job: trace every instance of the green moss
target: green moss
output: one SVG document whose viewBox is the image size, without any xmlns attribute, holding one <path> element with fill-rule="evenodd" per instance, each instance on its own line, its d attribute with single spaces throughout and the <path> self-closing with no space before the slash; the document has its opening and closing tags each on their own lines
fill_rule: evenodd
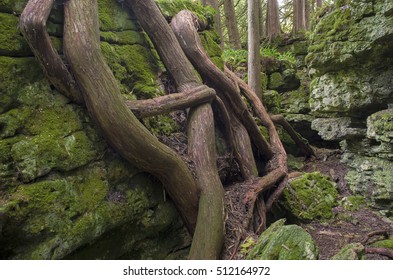
<svg viewBox="0 0 393 280">
<path fill-rule="evenodd" d="M 276 114 L 280 113 L 280 109 L 282 100 L 281 99 L 281 95 L 279 95 L 277 91 L 271 90 L 267 90 L 269 91 L 264 91 L 262 95 L 263 104 L 264 104 L 266 108 L 269 112 L 270 113 Z"/>
<path fill-rule="evenodd" d="M 162 94 L 157 82 L 158 76 L 158 62 L 150 51 L 150 50 L 143 46 L 139 45 L 111 45 L 105 42 L 101 42 L 101 48 L 109 66 L 112 70 L 116 78 L 122 85 L 122 94 L 134 94 L 139 98 L 143 99 L 155 97 Z"/>
<path fill-rule="evenodd" d="M 111 44 L 130 45 L 138 44 L 141 45 L 146 45 L 146 39 L 147 39 L 143 33 L 131 30 L 127 30 L 127 31 L 114 32 L 108 31 L 110 32 L 103 32 L 105 31 L 100 32 L 100 36 L 101 40 L 107 42 Z"/>
<path fill-rule="evenodd" d="M 208 30 L 206 31 L 200 32 L 199 35 L 201 39 L 202 44 L 205 50 L 209 56 L 212 60 L 214 64 L 222 70 L 224 69 L 224 62 L 222 56 L 222 51 L 219 45 L 220 43 L 220 39 L 218 35 L 215 31 Z"/>
<path fill-rule="evenodd" d="M 63 138 L 59 138 L 59 135 L 53 134 L 43 134 L 25 139 L 13 145 L 11 152 L 12 156 L 21 175 L 22 181 L 29 182 L 36 178 L 40 177 L 47 174 L 52 170 L 68 171 L 85 165 L 98 158 L 98 153 L 84 132 L 79 131 Z"/>
<path fill-rule="evenodd" d="M 19 14 L 22 12 L 24 7 L 28 1 L 29 0 L 0 0 L 0 12 L 10 13 L 14 13 Z"/>
<path fill-rule="evenodd" d="M 43 72 L 36 62 L 34 58 L 15 58 L 3 56 L 0 56 L 0 114 L 16 106 L 20 101 L 20 97 L 23 93 L 24 89 L 31 86 L 35 81 L 44 79 Z M 41 89 L 37 92 L 31 91 L 31 94 L 38 100 L 42 94 Z"/>
<path fill-rule="evenodd" d="M 154 134 L 158 136 L 160 135 L 169 136 L 179 130 L 179 126 L 176 121 L 173 120 L 170 116 L 166 115 L 160 115 L 158 116 L 157 116 L 146 118 L 143 121 L 146 127 Z"/>
<path fill-rule="evenodd" d="M 5 113 L 0 115 L 0 138 L 12 137 L 13 136 L 17 133 L 17 131 L 23 128 L 26 121 L 31 115 L 30 110 L 26 109 L 13 109 Z"/>
<path fill-rule="evenodd" d="M 269 80 L 268 89 L 271 89 L 276 90 L 283 86 L 284 85 L 284 81 L 283 76 L 278 72 L 274 72 L 276 73 L 272 73 L 269 77 Z"/>
<path fill-rule="evenodd" d="M 99 19 L 100 29 L 102 31 L 110 31 L 112 32 L 116 31 L 133 30 L 137 31 L 141 28 L 131 19 L 132 17 L 128 10 L 123 7 L 118 1 L 110 0 L 98 0 Z"/>
<path fill-rule="evenodd" d="M 20 33 L 18 29 L 18 16 L 8 14 L 0 13 L 0 55 L 13 56 L 28 56 L 32 54 L 28 45 Z"/>
<path fill-rule="evenodd" d="M 363 196 L 357 195 L 355 196 L 351 196 L 345 197 L 340 201 L 340 205 L 342 205 L 345 210 L 353 211 L 357 211 L 360 207 L 365 205 L 365 200 Z"/>
<path fill-rule="evenodd" d="M 381 248 L 385 248 L 393 250 L 393 236 L 390 237 L 390 238 L 386 240 L 382 240 L 374 242 L 371 246 L 374 247 Z"/>
<path fill-rule="evenodd" d="M 336 185 L 325 176 L 318 172 L 307 173 L 297 178 L 290 182 L 288 187 L 284 191 L 284 199 L 282 203 L 285 209 L 298 219 L 308 221 L 319 219 L 326 220 L 333 217 L 333 213 L 332 208 L 338 205 L 337 201 L 338 195 Z"/>
<path fill-rule="evenodd" d="M 332 257 L 332 260 L 356 260 L 363 259 L 364 257 L 364 247 L 362 244 L 358 243 L 352 243 L 343 247 L 337 254 Z"/>
<path fill-rule="evenodd" d="M 385 110 L 372 114 L 367 120 L 367 125 L 368 127 L 367 132 L 367 136 L 370 137 L 377 139 L 375 140 L 391 143 L 393 143 L 393 109 L 389 109 Z"/>
<path fill-rule="evenodd" d="M 266 231 L 261 234 L 256 244 L 249 253 L 246 258 L 250 260 L 314 260 L 318 258 L 318 249 L 316 243 L 306 231 L 297 225 L 292 225 L 284 226 L 285 220 L 284 218 L 272 224 Z"/>
</svg>

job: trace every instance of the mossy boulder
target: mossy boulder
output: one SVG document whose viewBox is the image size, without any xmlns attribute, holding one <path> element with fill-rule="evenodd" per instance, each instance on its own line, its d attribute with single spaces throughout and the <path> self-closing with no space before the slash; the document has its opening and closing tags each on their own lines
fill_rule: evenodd
<svg viewBox="0 0 393 280">
<path fill-rule="evenodd" d="M 364 196 L 367 202 L 373 207 L 380 210 L 389 216 L 392 216 L 393 210 L 393 203 L 392 199 L 393 195 L 393 161 L 376 157 L 360 155 L 348 152 L 344 154 L 342 161 L 350 167 L 350 169 L 346 175 L 345 178 L 349 187 L 354 194 Z"/>
<path fill-rule="evenodd" d="M 390 109 L 381 111 L 375 113 L 368 117 L 367 122 L 367 137 L 374 139 L 378 141 L 389 143 L 393 143 L 393 109 Z"/>
<path fill-rule="evenodd" d="M 365 254 L 365 250 L 364 246 L 360 243 L 350 243 L 342 248 L 338 253 L 331 258 L 333 260 L 359 260 L 363 259 Z"/>
<path fill-rule="evenodd" d="M 260 235 L 254 246 L 247 255 L 246 258 L 250 260 L 314 260 L 318 258 L 318 247 L 310 234 L 300 227 L 296 225 L 285 225 L 285 219 L 282 219 L 269 226 L 269 228 Z"/>
<path fill-rule="evenodd" d="M 310 221 L 318 219 L 321 220 L 330 220 L 333 216 L 333 207 L 337 206 L 338 193 L 336 184 L 329 180 L 329 178 L 318 172 L 311 173 L 307 173 L 290 181 L 288 187 L 284 190 L 282 199 L 280 203 L 289 214 L 297 220 L 306 221 Z"/>
</svg>

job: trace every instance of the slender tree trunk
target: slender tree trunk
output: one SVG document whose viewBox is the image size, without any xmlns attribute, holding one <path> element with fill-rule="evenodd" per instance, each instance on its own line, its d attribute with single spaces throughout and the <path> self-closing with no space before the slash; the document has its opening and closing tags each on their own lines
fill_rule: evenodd
<svg viewBox="0 0 393 280">
<path fill-rule="evenodd" d="M 294 0 L 293 3 L 293 23 L 294 21 L 293 27 L 293 31 L 295 35 L 301 31 L 306 29 L 305 22 L 305 5 L 304 0 Z"/>
<path fill-rule="evenodd" d="M 224 0 L 224 4 L 225 20 L 227 26 L 229 42 L 231 48 L 234 49 L 240 49 L 241 47 L 239 34 L 237 25 L 237 21 L 233 0 Z"/>
<path fill-rule="evenodd" d="M 316 4 L 317 8 L 321 8 L 323 5 L 323 0 L 316 0 Z"/>
<path fill-rule="evenodd" d="M 279 12 L 279 8 L 278 1 L 276 0 L 268 0 L 267 4 L 268 10 L 268 18 L 267 22 L 268 34 L 269 41 L 273 40 L 275 38 L 280 35 L 280 25 Z"/>
<path fill-rule="evenodd" d="M 265 23 L 266 25 L 265 17 L 263 12 L 264 0 L 259 1 L 261 2 L 259 6 L 259 14 L 260 24 L 259 28 L 260 42 L 262 42 L 266 35 L 266 28 Z"/>
<path fill-rule="evenodd" d="M 305 8 L 304 10 L 305 14 L 305 24 L 306 30 L 308 30 L 310 26 L 311 16 L 311 5 L 310 1 L 312 0 L 304 0 L 304 4 Z"/>
<path fill-rule="evenodd" d="M 248 83 L 252 89 L 258 96 L 262 96 L 261 71 L 260 54 L 259 17 L 259 0 L 248 0 Z"/>
</svg>

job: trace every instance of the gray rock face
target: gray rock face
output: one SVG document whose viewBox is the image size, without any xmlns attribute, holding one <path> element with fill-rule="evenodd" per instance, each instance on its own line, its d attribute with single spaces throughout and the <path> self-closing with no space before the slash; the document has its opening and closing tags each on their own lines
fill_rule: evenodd
<svg viewBox="0 0 393 280">
<path fill-rule="evenodd" d="M 310 104 L 311 113 L 316 119 L 312 122 L 312 126 L 324 140 L 339 142 L 344 152 L 343 160 L 350 168 L 346 179 L 352 191 L 366 197 L 372 206 L 382 210 L 390 216 L 392 212 L 393 187 L 392 124 L 392 110 L 387 108 L 393 100 L 393 4 L 386 0 L 355 0 L 344 6 L 338 4 L 318 21 L 310 36 L 309 55 L 305 58 L 313 78 L 311 85 Z"/>
</svg>

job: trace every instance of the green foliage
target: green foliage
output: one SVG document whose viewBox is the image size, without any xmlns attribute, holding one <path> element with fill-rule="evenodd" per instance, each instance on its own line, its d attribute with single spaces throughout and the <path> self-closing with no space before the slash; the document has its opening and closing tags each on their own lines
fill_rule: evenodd
<svg viewBox="0 0 393 280">
<path fill-rule="evenodd" d="M 179 130 L 179 126 L 178 125 L 170 116 L 164 115 L 159 115 L 152 117 L 146 118 L 142 121 L 148 129 L 154 134 L 158 136 L 159 135 L 169 136 L 170 135 L 175 132 Z"/>
<path fill-rule="evenodd" d="M 241 254 L 246 255 L 250 252 L 251 249 L 255 246 L 256 242 L 255 242 L 254 238 L 250 237 L 247 237 L 240 246 L 240 250 Z"/>
<path fill-rule="evenodd" d="M 226 63 L 231 66 L 235 68 L 243 67 L 246 66 L 248 59 L 248 51 L 246 50 L 238 50 L 228 49 L 223 51 L 223 58 Z"/>
<path fill-rule="evenodd" d="M 182 0 L 173 0 L 169 1 L 165 0 L 155 0 L 165 18 L 169 21 L 174 16 L 182 10 L 189 10 L 196 14 L 200 20 L 204 21 L 210 25 L 213 25 L 215 10 L 209 6 L 205 6 L 198 1 Z"/>
</svg>

